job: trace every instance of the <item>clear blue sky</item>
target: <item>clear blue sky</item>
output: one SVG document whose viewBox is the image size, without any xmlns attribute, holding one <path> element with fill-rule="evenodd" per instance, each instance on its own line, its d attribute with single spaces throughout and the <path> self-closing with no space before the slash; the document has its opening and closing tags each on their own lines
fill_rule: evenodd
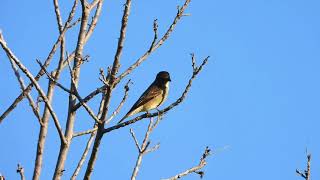
<svg viewBox="0 0 320 180">
<path fill-rule="evenodd" d="M 191 73 L 189 53 L 194 52 L 199 60 L 208 55 L 212 56 L 210 61 L 195 81 L 186 101 L 168 113 L 151 137 L 152 143 L 160 142 L 161 146 L 159 150 L 144 157 L 138 179 L 159 179 L 171 176 L 198 163 L 205 146 L 212 148 L 213 154 L 208 160 L 208 164 L 205 168 L 205 179 L 221 179 L 225 180 L 246 179 L 256 180 L 285 179 L 302 179 L 295 174 L 295 168 L 305 169 L 306 147 L 312 154 L 312 179 L 320 179 L 320 158 L 319 129 L 320 109 L 320 22 L 320 2 L 315 0 L 304 1 L 296 0 L 255 0 L 199 1 L 193 0 L 186 12 L 192 15 L 188 17 L 184 17 L 168 41 L 141 66 L 129 76 L 133 81 L 126 106 L 120 114 L 122 116 L 151 82 L 158 71 L 168 70 L 173 78 L 169 97 L 164 106 L 174 101 L 183 90 Z M 0 10 L 0 27 L 10 47 L 28 68 L 35 74 L 39 69 L 35 59 L 45 59 L 58 34 L 52 1 L 33 2 L 2 0 Z M 15 169 L 18 162 L 25 166 L 27 180 L 32 177 L 39 126 L 25 100 L 0 126 L 0 171 L 9 179 L 18 179 Z M 84 96 L 99 85 L 98 69 L 110 65 L 114 56 L 124 1 L 105 1 L 102 15 L 95 32 L 85 48 L 85 53 L 91 56 L 90 62 L 81 67 L 80 93 Z M 147 49 L 152 39 L 152 20 L 158 18 L 160 36 L 164 32 L 176 14 L 176 6 L 182 4 L 183 0 L 147 1 L 132 1 L 132 8 L 121 66 L 121 72 Z M 129 128 L 124 128 L 106 135 L 103 140 L 92 179 L 126 179 L 130 176 L 138 153 L 129 133 Z M 4 52 L 0 49 L 0 112 L 7 108 L 20 91 L 19 87 Z M 51 179 L 60 143 L 51 120 L 45 152 L 42 179 Z M 66 166 L 65 179 L 69 178 L 82 151 L 86 138 L 82 137 L 73 142 Z M 58 89 L 53 105 L 65 125 L 67 103 L 66 94 Z M 86 130 L 92 126 L 92 121 L 82 109 L 77 118 L 76 131 Z M 148 122 L 143 121 L 132 126 L 140 139 Z M 123 89 L 118 87 L 110 107 L 115 108 L 122 97 Z M 68 50 L 72 51 L 75 45 L 76 35 L 68 33 Z M 65 11 L 70 10 L 70 3 L 61 2 L 61 8 Z M 65 77 L 60 81 L 69 86 L 69 77 Z M 98 104 L 98 98 L 89 105 L 96 108 Z M 195 174 L 184 179 L 198 179 Z M 57 62 L 59 56 L 55 56 L 53 61 Z M 67 15 L 64 11 L 63 16 L 65 21 Z M 68 76 L 68 71 L 64 71 L 64 75 Z M 40 81 L 45 86 L 45 80 Z"/>
</svg>

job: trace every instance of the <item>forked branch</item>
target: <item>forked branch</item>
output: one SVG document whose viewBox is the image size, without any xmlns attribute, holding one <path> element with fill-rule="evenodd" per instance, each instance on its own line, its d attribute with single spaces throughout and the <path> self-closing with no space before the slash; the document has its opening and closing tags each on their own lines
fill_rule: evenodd
<svg viewBox="0 0 320 180">
<path fill-rule="evenodd" d="M 211 151 L 207 146 L 200 160 L 200 163 L 198 165 L 184 171 L 170 178 L 166 179 L 163 180 L 175 180 L 180 179 L 180 178 L 189 174 L 194 173 L 198 174 L 201 177 L 199 178 L 203 178 L 204 174 L 204 173 L 205 172 L 200 170 L 207 164 L 206 159 L 210 154 L 210 150 Z"/>
<path fill-rule="evenodd" d="M 310 180 L 311 170 L 311 154 L 307 154 L 307 166 L 306 170 L 303 171 L 303 172 L 297 169 L 296 168 L 296 173 L 306 180 Z"/>
</svg>

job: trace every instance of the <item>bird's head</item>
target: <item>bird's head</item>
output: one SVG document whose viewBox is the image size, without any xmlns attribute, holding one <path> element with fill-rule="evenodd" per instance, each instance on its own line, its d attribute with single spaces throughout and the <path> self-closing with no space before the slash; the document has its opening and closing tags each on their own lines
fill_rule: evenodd
<svg viewBox="0 0 320 180">
<path fill-rule="evenodd" d="M 170 74 L 166 71 L 162 71 L 158 73 L 156 77 L 157 80 L 160 80 L 166 82 L 171 81 Z"/>
</svg>

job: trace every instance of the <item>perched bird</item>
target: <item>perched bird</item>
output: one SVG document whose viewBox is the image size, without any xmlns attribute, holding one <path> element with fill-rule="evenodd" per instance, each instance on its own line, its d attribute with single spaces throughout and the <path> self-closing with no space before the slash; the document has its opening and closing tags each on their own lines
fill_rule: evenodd
<svg viewBox="0 0 320 180">
<path fill-rule="evenodd" d="M 119 124 L 120 123 L 126 118 L 140 112 L 148 112 L 148 111 L 156 108 L 162 104 L 166 99 L 168 95 L 169 87 L 169 81 L 171 81 L 169 73 L 165 71 L 160 71 L 157 75 L 155 80 L 154 81 L 135 103 L 130 110 L 118 123 Z"/>
</svg>

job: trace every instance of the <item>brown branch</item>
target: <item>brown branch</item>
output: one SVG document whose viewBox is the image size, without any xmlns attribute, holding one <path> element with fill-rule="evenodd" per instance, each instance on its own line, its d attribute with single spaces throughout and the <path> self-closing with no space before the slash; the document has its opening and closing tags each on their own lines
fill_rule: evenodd
<svg viewBox="0 0 320 180">
<path fill-rule="evenodd" d="M 92 151 L 88 164 L 84 177 L 84 179 L 90 179 L 91 174 L 97 157 L 97 155 L 101 140 L 103 136 L 104 125 L 108 111 L 110 101 L 114 83 L 115 77 L 117 73 L 120 66 L 120 59 L 124 43 L 127 26 L 128 19 L 131 5 L 131 0 L 127 0 L 125 4 L 120 31 L 120 36 L 118 42 L 117 50 L 115 56 L 115 57 L 109 78 L 110 86 L 108 86 L 102 100 L 103 108 L 100 119 L 103 122 L 100 124 L 98 124 L 98 130 L 97 134 Z"/>
<path fill-rule="evenodd" d="M 58 0 L 53 0 L 55 12 L 57 21 L 58 28 L 59 30 L 59 32 L 60 34 L 63 30 L 62 20 L 61 16 L 60 11 Z"/>
<path fill-rule="evenodd" d="M 44 102 L 48 108 L 53 119 L 57 130 L 59 135 L 62 142 L 66 142 L 66 140 L 63 133 L 58 119 L 47 97 L 33 76 L 30 72 L 11 51 L 6 44 L 6 42 L 3 37 L 1 33 L 0 34 L 0 43 L 2 47 L 9 56 L 14 62 L 29 79 L 34 85 L 36 89 L 40 95 L 43 99 Z"/>
<path fill-rule="evenodd" d="M 139 116 L 130 120 L 126 121 L 108 128 L 104 129 L 103 133 L 107 133 L 112 131 L 129 125 L 141 120 L 145 118 L 155 117 L 156 116 L 160 113 L 160 114 L 164 114 L 173 108 L 178 105 L 184 100 L 190 89 L 193 81 L 201 70 L 202 70 L 203 67 L 207 62 L 209 58 L 209 56 L 205 58 L 202 63 L 199 67 L 193 67 L 193 73 L 191 78 L 190 78 L 188 83 L 184 91 L 180 97 L 174 102 L 170 105 L 163 109 L 158 112 L 150 114 L 151 113 L 146 113 Z M 192 59 L 194 60 L 194 55 L 192 55 Z"/>
<path fill-rule="evenodd" d="M 306 180 L 310 180 L 311 168 L 311 154 L 307 154 L 307 169 L 302 172 L 300 170 L 296 169 L 296 173 Z"/>
<path fill-rule="evenodd" d="M 73 180 L 75 180 L 79 173 L 85 161 L 86 156 L 87 156 L 92 143 L 96 134 L 96 130 L 94 131 L 93 132 L 92 130 L 91 135 L 87 143 L 84 151 L 79 162 L 78 163 L 78 164 L 71 178 Z M 74 135 L 73 137 L 75 137 Z"/>
<path fill-rule="evenodd" d="M 16 172 L 20 174 L 20 176 L 21 180 L 25 180 L 24 169 L 19 163 L 17 166 L 17 168 Z"/>
<path fill-rule="evenodd" d="M 133 71 L 136 68 L 144 61 L 148 58 L 150 54 L 161 46 L 169 37 L 174 29 L 176 25 L 183 15 L 183 14 L 185 10 L 188 6 L 191 0 L 186 0 L 182 7 L 178 9 L 178 10 L 177 14 L 172 23 L 162 38 L 156 43 L 155 44 L 155 40 L 157 37 L 157 27 L 156 29 L 157 25 L 156 21 L 154 21 L 154 27 L 155 36 L 150 48 L 139 58 L 137 59 L 135 63 L 134 63 L 129 67 L 117 78 L 117 82 L 118 82 Z"/>
<path fill-rule="evenodd" d="M 76 8 L 77 4 L 77 0 L 75 0 L 71 11 L 68 18 L 67 22 L 65 23 L 63 31 L 62 31 L 57 39 L 44 63 L 44 67 L 48 67 L 58 47 L 58 46 L 63 39 L 68 28 L 67 27 L 68 25 L 72 20 L 75 13 Z M 26 95 L 30 92 L 33 86 L 33 83 L 30 83 L 25 89 L 14 101 L 6 110 L 0 117 L 0 124 L 6 116 L 17 106 L 19 102 L 21 102 Z M 45 73 L 41 70 L 40 70 L 35 77 L 35 80 L 38 81 L 44 74 Z"/>
<path fill-rule="evenodd" d="M 86 0 L 81 0 L 81 4 L 82 10 L 80 30 L 79 31 L 77 44 L 75 52 L 74 62 L 72 72 L 73 76 L 72 77 L 72 81 L 70 87 L 71 92 L 75 92 L 79 82 L 80 70 L 80 66 L 82 62 L 83 49 L 86 43 L 90 36 L 89 32 L 91 28 L 87 31 L 89 18 L 91 9 L 89 5 Z M 61 179 L 62 174 L 64 169 L 65 162 L 69 151 L 71 140 L 73 136 L 73 132 L 76 115 L 76 111 L 72 111 L 76 103 L 77 98 L 75 95 L 69 94 L 68 118 L 67 118 L 65 135 L 68 142 L 67 144 L 61 144 L 60 147 L 59 156 L 57 162 L 53 179 L 57 180 Z M 102 5 L 102 1 L 99 1 L 96 11 L 95 18 L 98 12 L 99 15 Z M 97 18 L 93 26 L 95 26 Z M 84 105 L 84 103 L 81 104 Z M 93 31 L 94 27 L 92 30 Z"/>
<path fill-rule="evenodd" d="M 35 164 L 33 175 L 33 180 L 37 180 L 41 178 L 40 177 L 42 166 L 44 150 L 48 129 L 48 125 L 50 116 L 49 110 L 47 106 L 45 106 L 43 113 L 42 120 L 43 124 L 40 128 L 38 139 Z M 54 4 L 56 17 L 57 21 L 58 29 L 60 36 L 66 27 L 68 30 L 70 25 L 69 25 L 73 18 L 76 8 L 77 4 L 77 0 L 75 0 L 70 12 L 69 15 L 68 19 L 64 26 L 62 26 L 62 19 L 60 13 L 58 2 L 58 0 L 53 0 Z M 57 69 L 56 69 L 53 74 L 55 80 L 58 80 L 63 67 L 65 47 L 65 37 L 63 36 L 60 43 L 60 57 Z M 53 99 L 53 97 L 55 85 L 53 81 L 49 81 L 48 85 L 47 96 L 50 102 L 50 104 Z M 67 59 L 69 58 L 68 56 Z"/>
<path fill-rule="evenodd" d="M 193 167 L 170 178 L 164 180 L 175 180 L 180 179 L 180 178 L 189 174 L 194 173 L 198 174 L 200 177 L 201 179 L 204 175 L 204 172 L 203 171 L 199 171 L 207 164 L 206 159 L 210 154 L 210 150 L 207 146 L 206 148 L 200 160 L 200 161 L 199 165 Z"/>
</svg>

